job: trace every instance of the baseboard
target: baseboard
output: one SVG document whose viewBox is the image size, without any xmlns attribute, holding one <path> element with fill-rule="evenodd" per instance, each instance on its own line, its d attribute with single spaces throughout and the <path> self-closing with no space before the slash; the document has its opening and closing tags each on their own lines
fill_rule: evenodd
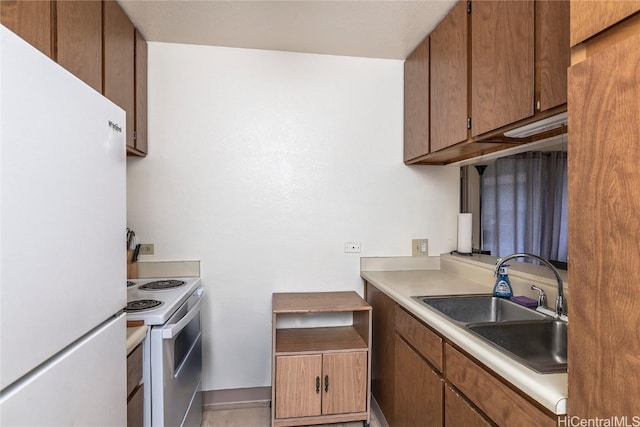
<svg viewBox="0 0 640 427">
<path fill-rule="evenodd" d="M 242 388 L 235 389 L 211 390 L 203 392 L 203 410 L 218 410 L 239 409 L 257 407 L 266 407 L 270 406 L 271 400 L 271 386 L 264 387 Z"/>
</svg>

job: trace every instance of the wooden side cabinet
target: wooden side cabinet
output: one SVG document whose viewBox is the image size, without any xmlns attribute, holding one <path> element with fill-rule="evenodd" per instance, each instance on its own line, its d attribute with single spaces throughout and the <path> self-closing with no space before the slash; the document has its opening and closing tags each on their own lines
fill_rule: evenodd
<svg viewBox="0 0 640 427">
<path fill-rule="evenodd" d="M 272 395 L 272 426 L 295 426 L 356 421 L 370 422 L 370 351 L 371 307 L 354 292 L 324 292 L 320 293 L 274 293 L 272 303 L 273 314 Z M 352 325 L 342 326 L 299 328 L 278 328 L 278 316 L 304 315 L 306 317 L 315 313 L 342 313 L 351 312 L 353 320 Z"/>
</svg>

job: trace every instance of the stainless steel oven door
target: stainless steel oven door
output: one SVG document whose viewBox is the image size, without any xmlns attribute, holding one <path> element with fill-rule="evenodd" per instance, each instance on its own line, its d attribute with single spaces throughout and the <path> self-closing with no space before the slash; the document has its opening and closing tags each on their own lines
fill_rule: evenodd
<svg viewBox="0 0 640 427">
<path fill-rule="evenodd" d="M 152 375 L 152 426 L 167 426 L 200 425 L 202 415 L 200 386 L 202 366 L 201 308 L 205 291 L 199 287 L 172 316 L 165 325 L 154 327 L 152 331 Z"/>
</svg>

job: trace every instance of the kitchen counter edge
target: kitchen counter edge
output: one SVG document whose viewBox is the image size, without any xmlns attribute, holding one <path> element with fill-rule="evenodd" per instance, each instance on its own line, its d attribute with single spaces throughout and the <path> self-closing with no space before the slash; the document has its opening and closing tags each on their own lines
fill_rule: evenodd
<svg viewBox="0 0 640 427">
<path fill-rule="evenodd" d="M 146 324 L 141 326 L 131 327 L 127 327 L 127 337 L 126 344 L 127 350 L 126 352 L 128 356 L 146 337 L 147 329 Z"/>
</svg>

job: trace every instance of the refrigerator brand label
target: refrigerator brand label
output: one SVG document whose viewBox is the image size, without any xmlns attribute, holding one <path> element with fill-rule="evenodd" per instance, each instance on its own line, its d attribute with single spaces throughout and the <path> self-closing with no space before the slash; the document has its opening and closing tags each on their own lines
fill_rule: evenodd
<svg viewBox="0 0 640 427">
<path fill-rule="evenodd" d="M 122 127 L 117 124 L 111 121 L 109 121 L 109 126 L 115 131 L 121 133 L 122 131 Z"/>
</svg>

